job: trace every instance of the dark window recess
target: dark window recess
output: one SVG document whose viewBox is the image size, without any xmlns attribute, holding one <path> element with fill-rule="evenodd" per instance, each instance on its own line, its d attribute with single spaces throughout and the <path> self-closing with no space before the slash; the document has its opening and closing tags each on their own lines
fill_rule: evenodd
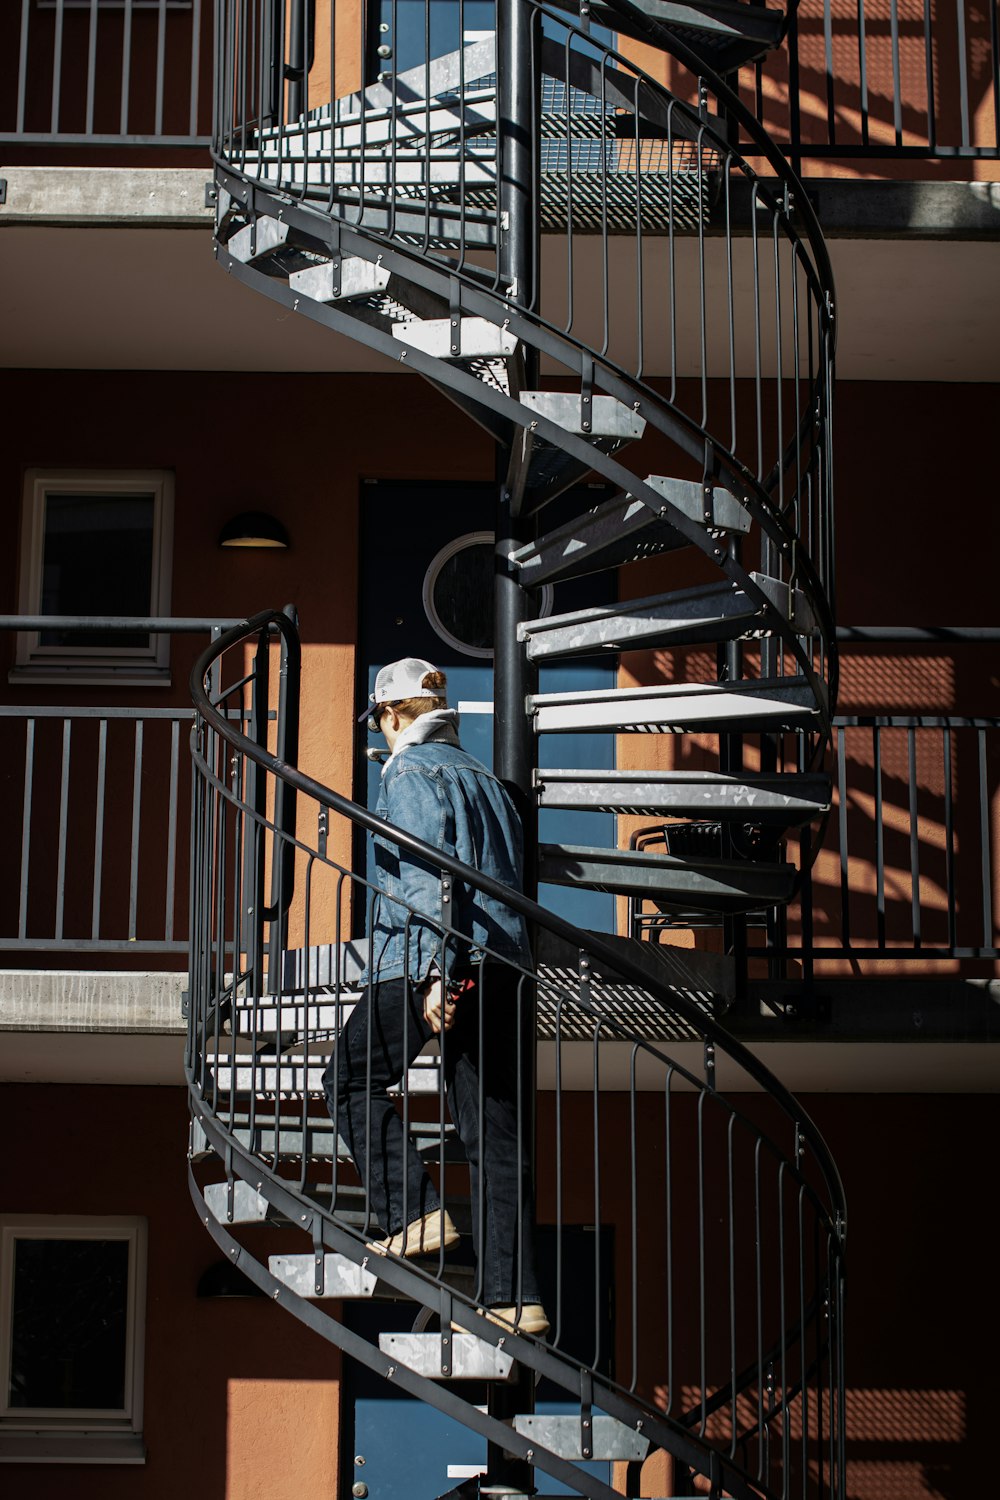
<svg viewBox="0 0 1000 1500">
<path fill-rule="evenodd" d="M 128 1306 L 129 1242 L 121 1239 L 22 1239 L 15 1243 L 9 1406 L 15 1408 L 75 1409 L 121 1411 L 125 1406 L 126 1346 Z"/>
<path fill-rule="evenodd" d="M 474 649 L 491 650 L 493 646 L 494 572 L 494 548 L 492 543 L 475 542 L 455 553 L 440 566 L 432 587 L 433 611 L 442 626 L 454 640 Z"/>
<path fill-rule="evenodd" d="M 46 495 L 41 614 L 88 615 L 114 614 L 146 616 L 151 608 L 155 501 L 152 494 L 98 496 L 51 493 Z M 149 634 L 138 632 L 94 633 L 47 630 L 40 633 L 40 646 L 149 648 Z"/>
</svg>

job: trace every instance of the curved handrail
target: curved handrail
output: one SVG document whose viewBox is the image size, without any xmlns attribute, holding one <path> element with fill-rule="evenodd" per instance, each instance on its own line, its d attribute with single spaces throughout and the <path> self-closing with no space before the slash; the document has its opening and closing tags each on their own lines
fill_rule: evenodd
<svg viewBox="0 0 1000 1500">
<path fill-rule="evenodd" d="M 275 627 L 287 641 L 295 634 L 294 625 L 282 611 L 262 611 L 224 633 L 203 651 L 191 671 L 189 686 L 197 712 L 221 738 L 246 757 L 297 791 L 333 810 L 367 832 L 389 839 L 412 856 L 506 904 L 529 922 L 578 947 L 581 933 L 575 926 L 518 891 L 494 879 L 401 828 L 391 825 L 355 802 L 284 762 L 246 736 L 212 704 L 204 683 L 216 658 L 248 636 Z M 787 1088 L 752 1052 L 691 1001 L 650 977 L 649 973 L 596 935 L 587 933 L 586 948 L 624 978 L 647 990 L 728 1055 L 781 1106 L 782 1110 L 810 1148 L 824 1178 L 834 1214 L 846 1230 L 846 1200 L 840 1174 L 819 1129 Z"/>
</svg>

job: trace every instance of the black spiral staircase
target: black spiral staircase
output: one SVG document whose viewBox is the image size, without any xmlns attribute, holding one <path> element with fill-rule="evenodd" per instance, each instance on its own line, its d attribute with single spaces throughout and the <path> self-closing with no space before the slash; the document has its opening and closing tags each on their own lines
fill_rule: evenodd
<svg viewBox="0 0 1000 1500">
<path fill-rule="evenodd" d="M 452 1254 L 417 1263 L 383 1255 L 366 1188 L 324 1109 L 320 1078 L 357 998 L 369 882 L 351 872 L 352 833 L 377 827 L 373 815 L 296 771 L 299 636 L 288 613 L 263 614 L 215 643 L 196 668 L 194 887 L 188 1070 L 192 1108 L 192 1197 L 224 1252 L 273 1298 L 348 1354 L 487 1438 L 488 1470 L 460 1493 L 530 1494 L 546 1473 L 583 1495 L 843 1496 L 843 1198 L 834 1163 L 802 1108 L 718 1020 L 752 973 L 754 927 L 777 923 L 820 839 L 831 790 L 823 769 L 837 675 L 830 604 L 833 552 L 830 435 L 834 292 L 823 240 L 796 178 L 719 76 L 778 43 L 784 17 L 760 5 L 606 1 L 592 7 L 500 0 L 493 27 L 474 31 L 457 5 L 453 48 L 435 51 L 429 19 L 418 63 L 395 67 L 397 5 L 365 19 L 361 40 L 322 7 L 218 1 L 216 85 L 217 257 L 232 276 L 425 377 L 492 435 L 498 450 L 496 649 L 497 768 L 523 798 L 530 837 L 535 808 L 618 813 L 646 820 L 624 847 L 538 845 L 538 882 L 606 890 L 629 901 L 629 936 L 589 934 L 397 830 L 391 836 L 439 872 L 444 903 L 455 881 L 483 888 L 527 915 L 536 935 L 536 972 L 521 975 L 523 1056 L 518 1102 L 533 1149 L 541 1219 L 555 1225 L 556 1261 L 548 1337 L 521 1335 L 484 1318 L 476 1269 Z M 461 1229 L 476 1211 L 433 1054 L 400 1083 L 402 1117 Z M 614 1220 L 615 1330 L 572 1304 L 563 1281 L 566 1226 Z M 545 615 L 541 587 L 642 561 L 674 585 L 657 595 Z M 646 762 L 610 771 L 539 768 L 539 737 L 582 732 L 646 748 Z M 608 657 L 630 668 L 634 684 L 605 691 L 539 692 L 536 673 L 549 664 Z M 344 1301 L 391 1298 L 400 1327 L 375 1343 L 352 1328 Z M 670 88 L 631 63 L 592 23 L 659 49 Z M 378 80 L 332 101 L 316 101 L 317 78 L 365 78 Z M 534 1380 L 543 1377 L 562 1393 L 559 1415 L 533 1412 Z M 608 487 L 596 508 L 576 503 L 588 475 Z M 487 1382 L 487 1402 L 465 1399 L 470 1379 Z M 615 1490 L 586 1467 L 611 1460 Z"/>
</svg>

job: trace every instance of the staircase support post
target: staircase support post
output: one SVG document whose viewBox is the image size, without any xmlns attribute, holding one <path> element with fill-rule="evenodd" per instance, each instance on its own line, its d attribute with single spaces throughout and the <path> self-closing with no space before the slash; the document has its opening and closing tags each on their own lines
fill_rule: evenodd
<svg viewBox="0 0 1000 1500">
<path fill-rule="evenodd" d="M 540 102 L 539 59 L 540 24 L 537 13 L 522 0 L 497 0 L 498 167 L 500 224 L 498 269 L 507 302 L 515 306 L 532 307 L 536 299 L 535 273 L 538 262 L 536 191 L 538 182 L 537 121 Z M 520 584 L 509 555 L 534 537 L 536 522 L 513 513 L 511 494 L 505 483 L 508 453 L 497 450 L 498 482 L 494 619 L 494 770 L 510 792 L 523 822 L 525 841 L 524 890 L 534 898 L 537 888 L 537 818 L 533 794 L 535 739 L 526 711 L 526 697 L 532 689 L 534 675 L 518 637 L 518 625 L 531 617 L 531 596 Z M 525 1006 L 520 1062 L 526 1146 L 531 1166 L 532 1188 L 535 1178 L 536 1015 L 533 993 Z M 518 1365 L 511 1383 L 489 1386 L 489 1413 L 503 1420 L 534 1411 L 534 1379 L 530 1370 Z M 531 1466 L 490 1443 L 483 1489 L 531 1493 Z M 525 375 L 529 388 L 537 382 L 537 353 L 528 353 Z"/>
</svg>

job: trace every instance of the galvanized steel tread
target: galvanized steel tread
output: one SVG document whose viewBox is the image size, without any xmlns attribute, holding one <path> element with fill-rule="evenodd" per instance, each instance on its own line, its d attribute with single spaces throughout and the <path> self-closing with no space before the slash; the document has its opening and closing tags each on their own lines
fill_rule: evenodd
<svg viewBox="0 0 1000 1500">
<path fill-rule="evenodd" d="M 389 1333 L 379 1335 L 379 1349 L 395 1362 L 431 1379 L 508 1380 L 514 1366 L 513 1356 L 494 1344 L 464 1332 L 453 1332 L 447 1335 L 439 1333 Z"/>
<path fill-rule="evenodd" d="M 346 1142 L 334 1131 L 330 1117 L 310 1116 L 303 1125 L 301 1115 L 283 1117 L 261 1112 L 254 1115 L 253 1123 L 246 1112 L 225 1119 L 227 1134 L 248 1152 L 265 1160 L 352 1160 Z M 421 1121 L 410 1119 L 408 1133 L 419 1154 L 433 1162 L 443 1160 L 450 1165 L 467 1160 L 454 1125 L 447 1121 L 442 1129 L 440 1121 Z M 195 1119 L 192 1123 L 190 1151 L 193 1160 L 201 1160 L 214 1152 L 199 1122 Z"/>
<path fill-rule="evenodd" d="M 803 676 L 770 679 L 754 679 L 725 684 L 680 683 L 663 686 L 537 694 L 528 696 L 526 707 L 536 732 L 617 731 L 711 732 L 716 729 L 786 729 L 809 728 L 820 713 L 811 684 Z"/>
<path fill-rule="evenodd" d="M 675 856 L 576 845 L 548 844 L 539 845 L 539 881 L 545 883 L 588 888 L 714 911 L 741 911 L 788 902 L 793 895 L 797 871 L 789 864 L 713 859 L 686 859 Z"/>
<path fill-rule="evenodd" d="M 750 823 L 771 823 L 786 827 L 809 821 L 829 809 L 831 780 L 822 774 L 784 773 L 726 775 L 715 771 L 598 771 L 542 768 L 534 772 L 534 783 L 541 808 L 580 808 L 598 811 L 650 813 L 718 819 L 737 818 Z"/>
<path fill-rule="evenodd" d="M 790 601 L 788 587 L 762 574 L 751 572 L 750 577 L 769 601 L 763 608 L 732 583 L 723 582 L 676 592 L 534 619 L 520 624 L 517 637 L 526 644 L 528 659 L 533 660 L 645 648 L 662 645 L 682 647 L 770 634 L 777 622 L 767 614 L 770 609 L 778 619 L 787 619 L 790 602 L 797 632 L 808 636 L 816 623 L 801 592 L 793 590 Z"/>
<path fill-rule="evenodd" d="M 323 1095 L 323 1074 L 333 1052 L 327 1046 L 310 1047 L 308 1061 L 294 1057 L 243 1053 L 214 1055 L 209 1053 L 206 1057 L 218 1093 L 227 1097 L 231 1095 Z M 392 1087 L 387 1091 L 392 1096 L 405 1092 L 411 1096 L 437 1094 L 440 1089 L 440 1068 L 435 1058 L 432 1065 L 409 1067 L 404 1086 Z"/>
<path fill-rule="evenodd" d="M 666 503 L 659 511 L 628 493 L 620 492 L 600 505 L 510 554 L 520 570 L 522 583 L 529 586 L 621 565 L 646 556 L 689 546 L 689 538 L 670 523 L 675 512 L 708 530 L 748 532 L 751 517 L 727 490 L 707 491 L 703 485 L 652 475 L 643 482 L 659 493 Z"/>
<path fill-rule="evenodd" d="M 325 1252 L 322 1257 L 317 1282 L 317 1256 L 313 1253 L 269 1256 L 269 1270 L 274 1277 L 299 1295 L 311 1299 L 350 1299 L 411 1300 L 378 1277 L 378 1271 L 385 1263 L 385 1256 L 374 1253 L 359 1252 L 358 1261 L 344 1254 Z M 446 1264 L 442 1280 L 451 1288 L 468 1294 L 474 1286 L 476 1275 L 474 1267 Z"/>
<path fill-rule="evenodd" d="M 576 1461 L 640 1461 L 646 1457 L 650 1446 L 648 1438 L 609 1415 L 600 1412 L 592 1415 L 534 1413 L 514 1415 L 513 1422 L 515 1432 L 561 1457 Z"/>
</svg>

